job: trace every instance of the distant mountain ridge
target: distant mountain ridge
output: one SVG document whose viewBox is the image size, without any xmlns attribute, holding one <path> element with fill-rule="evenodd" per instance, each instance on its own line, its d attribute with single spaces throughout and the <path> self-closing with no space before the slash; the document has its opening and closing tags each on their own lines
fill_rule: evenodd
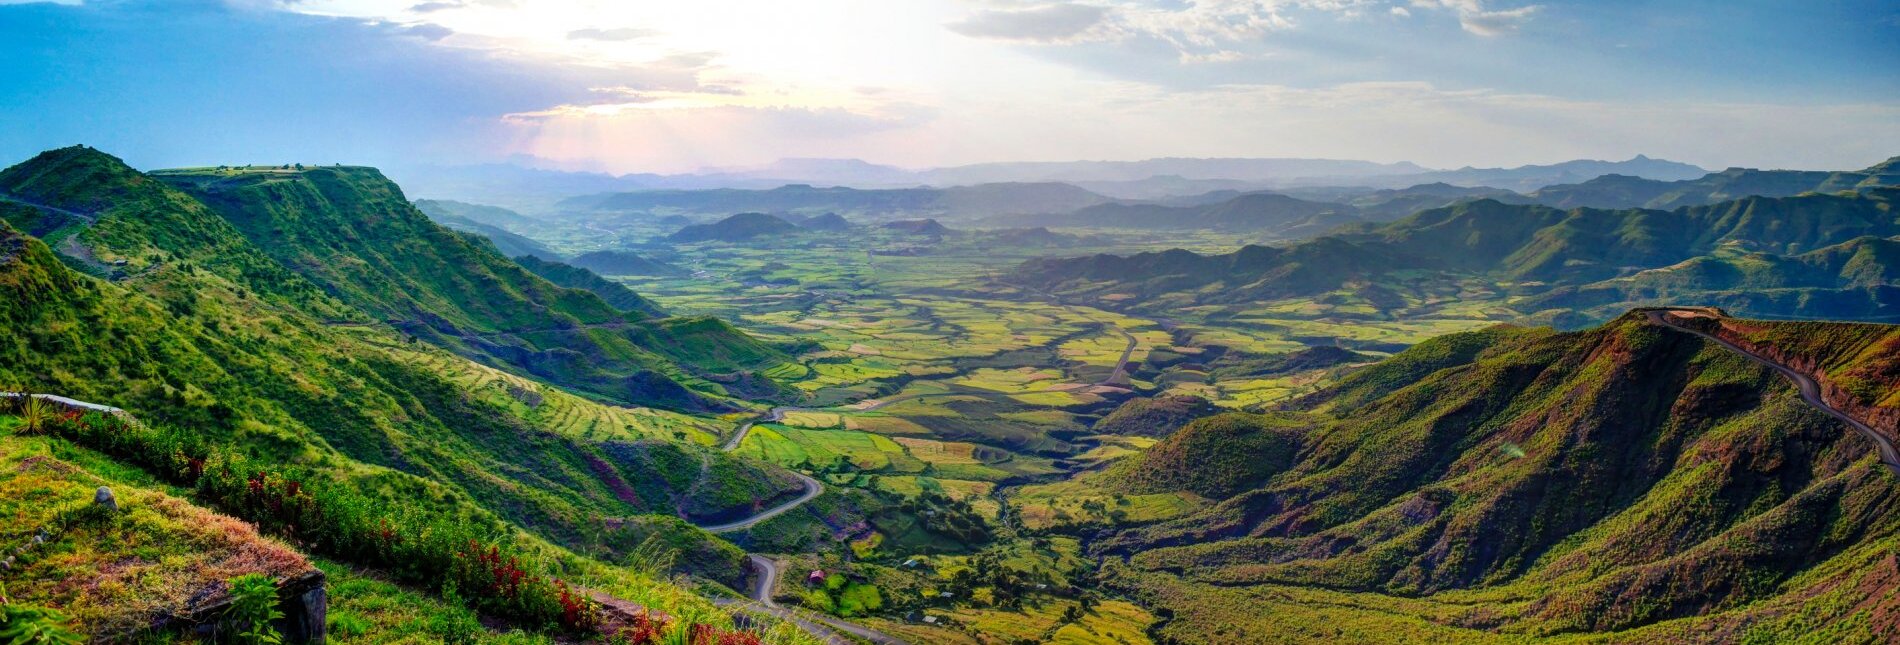
<svg viewBox="0 0 1900 645">
<path fill-rule="evenodd" d="M 1881 187 L 1840 194 L 1813 193 L 1779 198 L 1754 197 L 1669 211 L 1642 209 L 1559 209 L 1484 199 L 1423 211 L 1388 224 L 1361 224 L 1324 236 L 1280 247 L 1248 246 L 1229 254 L 1205 256 L 1181 250 L 1130 255 L 1030 260 L 1015 272 L 1012 279 L 1041 289 L 1076 296 L 1118 295 L 1117 300 L 1152 308 L 1247 302 L 1318 294 L 1355 284 L 1369 300 L 1403 305 L 1381 282 L 1432 280 L 1470 274 L 1521 283 L 1531 293 L 1568 285 L 1582 285 L 1668 266 L 1732 246 L 1775 255 L 1804 254 L 1862 239 L 1900 236 L 1900 216 L 1893 211 L 1900 187 Z M 1821 273 L 1887 277 L 1892 256 L 1877 238 L 1849 252 L 1836 250 L 1789 265 L 1828 265 Z M 1862 288 L 1866 284 L 1847 282 L 1828 289 Z M 1824 312 L 1796 310 L 1789 314 L 1813 315 Z"/>
<path fill-rule="evenodd" d="M 1528 165 L 1511 168 L 1477 168 L 1467 167 L 1454 170 L 1424 172 L 1399 178 L 1410 184 L 1443 183 L 1461 186 L 1484 186 L 1524 192 L 1555 184 L 1573 183 L 1611 174 L 1619 174 L 1666 181 L 1694 179 L 1709 174 L 1708 170 L 1689 164 L 1651 158 L 1640 154 L 1626 161 L 1576 160 L 1546 165 Z"/>
<path fill-rule="evenodd" d="M 1900 156 L 1865 169 L 1854 171 L 1807 171 L 1734 168 L 1680 181 L 1667 181 L 1610 173 L 1579 183 L 1548 186 L 1525 195 L 1523 200 L 1561 208 L 1585 206 L 1599 208 L 1647 208 L 1667 210 L 1683 206 L 1699 206 L 1749 196 L 1779 197 L 1796 195 L 1806 192 L 1834 192 L 1881 186 L 1900 185 Z"/>
<path fill-rule="evenodd" d="M 1144 229 L 1182 229 L 1271 234 L 1278 237 L 1293 237 L 1316 234 L 1343 224 L 1364 221 L 1357 208 L 1342 204 L 1308 201 L 1270 192 L 1259 192 L 1240 195 L 1220 202 L 1196 206 L 1172 206 L 1138 203 L 1110 203 L 1084 208 L 1070 213 L 1026 216 L 1001 216 L 989 218 L 987 222 L 1017 226 L 1090 227 Z"/>
<path fill-rule="evenodd" d="M 1228 190 L 1239 192 L 1295 186 L 1354 186 L 1392 188 L 1439 182 L 1465 186 L 1489 186 L 1526 192 L 1548 185 L 1580 182 L 1606 174 L 1622 174 L 1668 181 L 1696 178 L 1709 172 L 1691 165 L 1639 156 L 1620 162 L 1585 160 L 1507 168 L 1432 170 L 1407 162 L 1386 163 L 1352 160 L 1284 158 L 1163 158 L 1129 161 L 1007 162 L 912 170 L 851 159 L 787 159 L 754 168 L 716 168 L 674 175 L 643 173 L 622 175 L 544 170 L 508 164 L 416 167 L 394 173 L 417 195 L 432 198 L 452 198 L 545 210 L 562 200 L 589 195 L 730 190 L 765 191 L 796 185 L 865 190 L 970 187 L 986 184 L 1062 184 L 1110 198 L 1144 200 Z M 559 208 L 595 209 L 601 206 L 596 199 L 564 203 Z M 1043 204 L 1036 212 L 1061 212 L 1089 205 Z M 723 207 L 726 214 L 743 210 L 776 210 L 758 204 Z"/>
<path fill-rule="evenodd" d="M 722 215 L 743 212 L 788 213 L 831 213 L 864 217 L 889 217 L 916 215 L 956 217 L 1008 213 L 1065 212 L 1111 200 L 1067 184 L 1041 183 L 1008 183 L 940 188 L 865 189 L 790 184 L 766 190 L 725 189 L 628 192 L 571 197 L 560 202 L 562 208 L 581 211 L 632 212 L 676 211 Z"/>
</svg>

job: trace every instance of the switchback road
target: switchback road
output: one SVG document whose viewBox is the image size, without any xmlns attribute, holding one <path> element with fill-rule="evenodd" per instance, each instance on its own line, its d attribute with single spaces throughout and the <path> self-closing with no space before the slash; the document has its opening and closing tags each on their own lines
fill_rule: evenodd
<svg viewBox="0 0 1900 645">
<path fill-rule="evenodd" d="M 1819 385 L 1814 379 L 1805 374 L 1750 351 L 1719 337 L 1671 321 L 1664 310 L 1653 310 L 1645 312 L 1651 323 L 1696 335 L 1772 369 L 1796 384 L 1799 394 L 1803 400 L 1812 406 L 1843 422 L 1873 442 L 1880 460 L 1896 474 L 1900 476 L 1900 453 L 1888 436 L 1865 423 L 1826 403 Z"/>
</svg>

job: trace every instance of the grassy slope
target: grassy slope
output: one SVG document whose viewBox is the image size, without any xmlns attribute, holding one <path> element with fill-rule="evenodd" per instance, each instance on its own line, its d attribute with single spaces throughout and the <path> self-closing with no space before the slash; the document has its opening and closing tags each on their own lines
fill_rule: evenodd
<svg viewBox="0 0 1900 645">
<path fill-rule="evenodd" d="M 528 256 L 545 261 L 561 261 L 561 255 L 537 241 L 513 232 L 508 227 L 531 231 L 535 225 L 533 220 L 501 208 L 437 200 L 417 200 L 413 204 L 433 221 L 449 228 L 483 237 L 491 241 L 507 257 Z"/>
<path fill-rule="evenodd" d="M 147 419 L 188 426 L 262 456 L 320 467 L 380 494 L 429 496 L 489 510 L 560 543 L 604 549 L 622 541 L 599 534 L 598 517 L 680 512 L 716 519 L 749 508 L 753 499 L 795 494 L 798 485 L 782 472 L 677 441 L 711 442 L 705 425 L 656 411 L 616 410 L 489 370 L 373 326 L 328 326 L 315 318 L 362 318 L 263 256 L 200 205 L 134 173 L 118 179 L 130 187 L 94 179 L 95 186 L 117 187 L 124 200 L 83 202 L 100 208 L 98 222 L 82 234 L 102 256 L 132 249 L 161 258 L 118 285 L 67 271 L 39 241 L 11 232 L 0 236 L 0 320 L 16 332 L 0 345 L 0 384 L 120 405 Z M 148 239 L 139 236 L 155 220 L 177 220 L 177 228 L 200 231 L 190 238 Z M 712 539 L 683 526 L 676 530 L 710 545 Z M 640 459 L 615 459 L 624 451 L 638 452 Z M 722 570 L 735 571 L 736 553 Z"/>
<path fill-rule="evenodd" d="M 260 249 L 356 308 L 456 352 L 619 402 L 696 409 L 720 405 L 676 386 L 675 381 L 696 384 L 718 396 L 724 389 L 696 377 L 769 367 L 783 361 L 785 356 L 724 325 L 641 322 L 642 316 L 628 317 L 591 292 L 557 286 L 499 254 L 492 246 L 471 240 L 433 223 L 405 199 L 398 188 L 373 169 L 333 167 L 296 171 L 170 171 L 156 175 L 210 205 Z"/>
<path fill-rule="evenodd" d="M 1588 310 L 1600 316 L 1642 305 L 1688 302 L 1721 307 L 1762 316 L 1829 317 L 1887 321 L 1900 316 L 1900 289 L 1894 286 L 1900 279 L 1900 242 L 1890 238 L 1865 237 L 1795 255 L 1723 249 L 1673 265 L 1587 285 L 1557 289 L 1520 305 L 1525 310 L 1568 308 Z"/>
<path fill-rule="evenodd" d="M 0 516 L 8 518 L 0 540 L 14 557 L 6 571 L 9 602 L 59 609 L 73 621 L 72 627 L 81 634 L 136 632 L 160 618 L 188 615 L 224 598 L 225 580 L 249 573 L 261 573 L 280 580 L 313 569 L 305 558 L 280 541 L 260 536 L 253 527 L 231 517 L 219 515 L 160 490 L 96 475 L 64 458 L 73 456 L 73 448 L 42 439 L 18 437 L 18 419 L 0 416 Z M 101 512 L 93 503 L 95 489 L 110 486 L 122 512 L 116 516 Z M 43 529 L 50 537 L 45 544 L 30 545 L 33 536 Z"/>
<path fill-rule="evenodd" d="M 1347 380 L 1313 422 L 1295 462 L 1263 485 L 1184 519 L 1131 530 L 1096 546 L 1106 552 L 1134 554 L 1116 584 L 1177 614 L 1162 633 L 1195 643 L 1220 629 L 1258 630 L 1289 626 L 1292 616 L 1234 611 L 1241 603 L 1297 602 L 1301 614 L 1382 642 L 1416 638 L 1476 638 L 1486 633 L 1542 635 L 1584 632 L 1721 641 L 1756 635 L 1804 636 L 1803 625 L 1829 624 L 1829 637 L 1868 641 L 1883 628 L 1864 602 L 1891 603 L 1900 584 L 1885 563 L 1900 540 L 1900 483 L 1871 457 L 1871 445 L 1805 405 L 1776 376 L 1710 344 L 1630 318 L 1593 330 L 1562 335 L 1501 330 L 1429 344 Z"/>
<path fill-rule="evenodd" d="M 610 305 L 623 312 L 643 316 L 658 316 L 663 315 L 657 305 L 617 282 L 610 281 L 585 268 L 532 256 L 517 256 L 514 261 L 530 271 L 559 286 L 588 291 L 600 297 Z"/>
</svg>

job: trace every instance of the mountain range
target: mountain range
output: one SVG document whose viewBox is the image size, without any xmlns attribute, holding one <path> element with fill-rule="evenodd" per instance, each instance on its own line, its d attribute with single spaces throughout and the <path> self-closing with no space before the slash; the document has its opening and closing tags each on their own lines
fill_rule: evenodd
<svg viewBox="0 0 1900 645">
<path fill-rule="evenodd" d="M 1029 260 L 1012 279 L 1048 291 L 1086 297 L 1111 296 L 1136 308 L 1159 311 L 1177 307 L 1248 302 L 1321 294 L 1343 288 L 1353 290 L 1382 311 L 1409 307 L 1401 294 L 1474 276 L 1510 282 L 1528 296 L 1570 286 L 1563 298 L 1585 298 L 1572 304 L 1608 305 L 1602 298 L 1642 297 L 1644 284 L 1673 284 L 1672 296 L 1737 289 L 1736 282 L 1704 256 L 1740 251 L 1797 258 L 1771 261 L 1761 256 L 1730 256 L 1726 264 L 1765 262 L 1788 269 L 1785 276 L 1756 279 L 1801 292 L 1774 299 L 1771 307 L 1742 307 L 1743 311 L 1779 315 L 1825 316 L 1843 301 L 1854 301 L 1857 314 L 1892 315 L 1893 285 L 1860 276 L 1890 276 L 1884 238 L 1900 237 L 1900 220 L 1892 209 L 1900 188 L 1878 187 L 1837 194 L 1809 193 L 1792 197 L 1754 197 L 1671 210 L 1574 208 L 1567 210 L 1484 199 L 1423 211 L 1386 224 L 1361 224 L 1324 236 L 1282 246 L 1249 246 L 1225 255 L 1201 255 L 1181 250 L 1117 256 Z M 1706 263 L 1699 267 L 1665 269 L 1691 260 Z"/>
<path fill-rule="evenodd" d="M 1704 205 L 1753 195 L 1771 197 L 1791 196 L 1807 192 L 1838 192 L 1878 186 L 1900 185 L 1900 156 L 1858 171 L 1799 171 L 1732 168 L 1694 178 L 1670 181 L 1618 174 L 1608 174 L 1580 183 L 1548 186 L 1526 194 L 1523 201 L 1562 208 L 1578 207 L 1671 209 L 1683 206 Z"/>
<path fill-rule="evenodd" d="M 879 217 L 919 214 L 968 217 L 1004 213 L 1064 212 L 1109 201 L 1110 199 L 1064 183 L 1000 183 L 940 188 L 862 189 L 794 184 L 766 190 L 721 189 L 626 192 L 574 197 L 560 201 L 560 208 L 577 211 L 626 212 L 680 212 L 724 214 L 752 211 L 818 214 L 825 212 L 864 217 Z"/>
<path fill-rule="evenodd" d="M 1224 190 L 1239 192 L 1306 186 L 1347 186 L 1397 188 L 1438 181 L 1463 186 L 1490 186 L 1524 192 L 1548 185 L 1580 182 L 1606 174 L 1622 174 L 1666 181 L 1696 178 L 1708 171 L 1685 164 L 1640 156 L 1621 162 L 1579 160 L 1554 164 L 1485 169 L 1431 170 L 1413 164 L 1321 159 L 1254 158 L 1203 159 L 1165 158 L 1136 161 L 1020 162 L 979 164 L 913 171 L 851 159 L 789 159 L 757 168 L 717 169 L 677 175 L 637 174 L 621 175 L 545 170 L 519 165 L 421 166 L 399 169 L 393 173 L 413 194 L 427 198 L 453 198 L 498 205 L 538 214 L 565 208 L 596 208 L 596 199 L 556 206 L 556 202 L 576 196 L 639 192 L 695 192 L 722 189 L 761 191 L 796 185 L 865 189 L 898 189 L 968 187 L 986 184 L 1068 184 L 1111 199 L 1150 200 Z M 1027 212 L 1057 212 L 1082 207 L 1049 202 Z M 724 214 L 746 210 L 775 210 L 754 204 L 728 207 Z M 1028 203 L 1020 200 L 1002 206 L 1016 208 Z"/>
<path fill-rule="evenodd" d="M 1265 234 L 1269 238 L 1311 237 L 1348 223 L 1389 221 L 1420 211 L 1472 199 L 1492 199 L 1515 204 L 1539 204 L 1561 208 L 1671 208 L 1710 204 L 1752 195 L 1776 197 L 1886 185 L 1900 179 L 1894 160 L 1856 171 L 1799 171 L 1732 169 L 1710 174 L 1689 166 L 1641 158 L 1619 164 L 1580 162 L 1493 172 L 1470 170 L 1429 177 L 1436 181 L 1386 189 L 1363 186 L 1316 186 L 1244 191 L 1230 188 L 1147 200 L 1114 199 L 1064 183 L 990 184 L 950 188 L 863 189 L 790 185 L 767 190 L 644 191 L 574 197 L 561 202 L 564 209 L 599 212 L 727 214 L 742 211 L 782 213 L 790 217 L 842 211 L 870 218 L 932 217 L 971 219 L 990 226 L 1037 226 L 1208 230 Z M 1618 174 L 1593 175 L 1581 183 L 1545 185 L 1549 182 L 1622 167 L 1676 179 L 1654 179 Z M 1499 185 L 1544 185 L 1528 194 L 1492 186 Z M 1492 185 L 1447 183 L 1489 181 Z"/>
</svg>

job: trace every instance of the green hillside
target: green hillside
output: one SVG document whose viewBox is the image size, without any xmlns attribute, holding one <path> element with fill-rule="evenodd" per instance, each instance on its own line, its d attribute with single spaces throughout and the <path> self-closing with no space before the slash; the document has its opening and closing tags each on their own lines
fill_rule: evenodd
<svg viewBox="0 0 1900 645">
<path fill-rule="evenodd" d="M 433 221 L 451 229 L 484 237 L 495 245 L 500 253 L 507 257 L 531 256 L 540 260 L 551 261 L 561 261 L 561 255 L 539 242 L 511 231 L 489 221 L 505 222 L 518 227 L 526 227 L 531 220 L 503 209 L 440 200 L 416 200 L 415 206 Z M 474 218 L 486 214 L 485 221 Z"/>
<path fill-rule="evenodd" d="M 400 189 L 372 168 L 325 167 L 296 171 L 167 170 L 153 175 L 207 204 L 276 262 L 295 270 L 351 306 L 423 340 L 477 360 L 529 374 L 613 401 L 694 410 L 730 407 L 714 399 L 728 392 L 705 378 L 732 379 L 782 363 L 784 355 L 726 327 L 648 322 L 624 313 L 591 292 L 557 286 L 498 253 L 430 221 L 402 196 Z M 720 348 L 718 353 L 697 353 L 700 347 Z M 653 344 L 661 340 L 676 343 L 662 348 Z M 774 391 L 769 385 L 748 394 Z"/>
<path fill-rule="evenodd" d="M 1166 458 L 1171 454 L 1221 455 L 1258 428 L 1248 417 L 1206 419 L 1226 431 L 1177 433 L 1133 468 L 1146 491 L 1164 485 L 1221 494 L 1225 501 L 1180 519 L 1129 530 L 1095 545 L 1099 553 L 1131 556 L 1112 584 L 1175 613 L 1160 633 L 1183 642 L 1203 642 L 1218 633 L 1255 635 L 1312 628 L 1315 620 L 1377 640 L 1481 640 L 1500 635 L 1614 634 L 1619 641 L 1777 642 L 1794 636 L 1840 642 L 1875 642 L 1885 628 L 1865 621 L 1865 607 L 1893 601 L 1900 589 L 1886 581 L 1900 536 L 1899 481 L 1876 459 L 1870 442 L 1801 401 L 1781 377 L 1707 341 L 1628 316 L 1593 330 L 1560 334 L 1504 330 L 1442 339 L 1351 376 L 1323 397 L 1318 409 L 1279 423 L 1303 428 L 1292 460 L 1267 459 L 1210 482 L 1195 460 Z M 1853 364 L 1895 328 L 1870 325 L 1805 326 L 1798 352 Z M 1778 329 L 1777 324 L 1735 321 L 1738 330 Z"/>
<path fill-rule="evenodd" d="M 1297 415 L 1269 416 L 1229 413 L 1190 422 L 1136 458 L 1123 463 L 1110 475 L 1120 488 L 1134 494 L 1184 491 L 1209 498 L 1222 499 L 1258 486 L 1291 465 L 1306 429 Z"/>
<path fill-rule="evenodd" d="M 1694 302 L 1767 316 L 1799 318 L 1843 318 L 1859 320 L 1900 320 L 1900 259 L 1900 241 L 1890 238 L 1865 237 L 1794 256 L 1726 248 L 1673 265 L 1605 281 L 1557 289 L 1528 300 L 1525 310 L 1574 309 L 1607 316 L 1637 306 L 1679 302 Z"/>
<path fill-rule="evenodd" d="M 15 200 L 62 200 L 57 207 L 92 221 L 69 240 L 99 259 L 127 258 L 126 276 L 111 282 L 70 270 L 47 245 L 6 225 L 0 232 L 0 320 L 15 332 L 0 347 L 0 382 L 6 389 L 51 392 L 126 408 L 145 420 L 192 428 L 198 437 L 275 462 L 302 465 L 379 496 L 427 496 L 453 508 L 493 515 L 558 543 L 585 550 L 633 548 L 640 541 L 601 532 L 598 518 L 680 514 L 707 521 L 729 518 L 762 500 L 797 494 L 800 484 L 782 470 L 705 448 L 725 426 L 653 409 L 610 407 L 410 341 L 277 265 L 210 209 L 96 151 L 69 147 L 0 173 L 5 193 Z M 637 328 L 644 341 L 669 343 L 670 353 L 704 345 L 725 352 L 711 361 L 751 360 L 753 344 L 717 345 L 703 340 L 729 337 L 730 328 L 700 319 L 678 319 Z M 715 539 L 678 523 L 675 537 L 711 546 Z M 737 585 L 739 554 L 731 550 L 724 579 Z"/>
<path fill-rule="evenodd" d="M 532 256 L 516 256 L 515 262 L 535 274 L 558 286 L 587 291 L 599 297 L 608 304 L 624 314 L 630 314 L 636 317 L 660 317 L 664 315 L 656 304 L 621 284 L 606 279 L 586 268 L 557 261 L 546 260 Z"/>
<path fill-rule="evenodd" d="M 1095 431 L 1107 434 L 1142 436 L 1164 436 L 1174 433 L 1189 422 L 1198 418 L 1214 414 L 1218 409 L 1205 399 L 1195 396 L 1177 395 L 1151 398 L 1134 398 L 1123 403 L 1092 426 Z"/>
<path fill-rule="evenodd" d="M 1829 288 L 1872 287 L 1886 272 L 1885 242 L 1863 242 L 1851 249 L 1845 246 L 1863 237 L 1900 237 L 1900 217 L 1892 208 L 1900 189 L 1883 187 L 1844 193 L 1772 198 L 1755 197 L 1670 211 L 1573 209 L 1507 204 L 1487 198 L 1424 211 L 1388 224 L 1362 226 L 1286 246 L 1248 246 L 1227 255 L 1201 255 L 1183 251 L 1032 260 L 1022 265 L 1011 279 L 1044 290 L 1081 296 L 1112 297 L 1154 310 L 1197 305 L 1258 302 L 1350 289 L 1382 311 L 1407 304 L 1395 291 L 1455 290 L 1461 281 L 1475 279 L 1507 283 L 1516 292 L 1534 296 L 1555 289 L 1621 278 L 1707 256 L 1741 250 L 1784 255 L 1812 254 L 1786 264 L 1791 274 L 1774 279 L 1793 283 L 1833 265 L 1865 279 Z M 1522 305 L 1526 314 L 1539 311 L 1534 302 Z"/>
</svg>

